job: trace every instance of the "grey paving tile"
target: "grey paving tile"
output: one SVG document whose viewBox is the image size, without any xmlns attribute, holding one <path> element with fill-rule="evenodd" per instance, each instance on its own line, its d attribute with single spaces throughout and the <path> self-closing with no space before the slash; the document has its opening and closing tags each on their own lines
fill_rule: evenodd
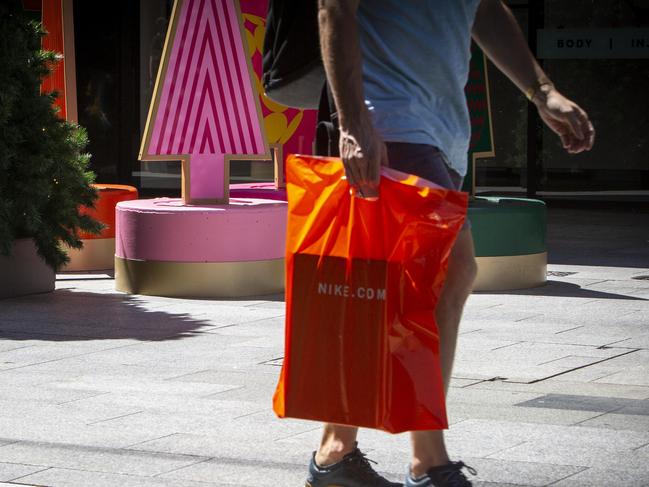
<svg viewBox="0 0 649 487">
<path fill-rule="evenodd" d="M 473 441 L 477 438 L 503 438 L 503 443 L 545 442 L 565 446 L 582 446 L 587 445 L 596 448 L 601 447 L 623 451 L 641 448 L 649 442 L 649 431 L 620 431 L 600 429 L 596 427 L 588 427 L 581 423 L 574 425 L 556 425 L 540 423 L 528 423 L 511 420 L 468 419 L 453 426 L 448 433 L 449 437 L 457 437 L 466 441 Z"/>
<path fill-rule="evenodd" d="M 98 424 L 119 431 L 155 432 L 156 436 L 168 435 L 179 432 L 186 433 L 218 432 L 229 431 L 230 421 L 240 416 L 257 412 L 265 408 L 258 404 L 233 401 L 229 403 L 213 401 L 212 408 L 208 411 L 199 412 L 189 411 L 183 411 L 178 408 L 171 409 L 168 405 L 163 406 L 167 410 L 157 410 L 149 409 L 135 414 L 127 415 L 105 420 Z M 185 401 L 190 404 L 194 401 Z"/>
<path fill-rule="evenodd" d="M 649 441 L 648 443 L 634 450 L 639 454 L 644 455 L 649 455 Z"/>
<path fill-rule="evenodd" d="M 499 391 L 488 389 L 483 389 L 472 387 L 466 387 L 464 388 L 457 388 L 450 390 L 447 396 L 447 402 L 452 406 L 456 404 L 472 404 L 495 405 L 502 406 L 517 405 L 522 402 L 529 401 L 542 396 L 542 394 L 531 392 L 507 391 Z"/>
<path fill-rule="evenodd" d="M 553 409 L 566 409 L 582 411 L 609 412 L 616 411 L 622 414 L 649 415 L 649 401 L 620 398 L 559 394 L 550 394 L 535 398 L 515 404 L 521 407 L 550 408 Z"/>
<path fill-rule="evenodd" d="M 172 487 L 225 487 L 224 485 L 212 482 L 194 482 L 187 480 L 180 480 L 176 479 L 170 480 L 157 477 L 149 477 L 125 474 L 113 474 L 91 471 L 86 471 L 57 468 L 51 468 L 41 472 L 21 478 L 19 482 L 31 483 L 38 485 L 57 487 Z M 226 486 L 232 487 L 232 483 Z"/>
<path fill-rule="evenodd" d="M 517 324 L 494 320 L 487 321 L 481 320 L 468 323 L 479 329 L 474 332 L 477 340 L 479 336 L 486 339 L 504 339 L 510 337 L 516 337 L 518 341 L 523 341 L 535 343 L 562 344 L 587 346 L 596 347 L 605 346 L 615 342 L 621 342 L 628 339 L 641 332 L 637 329 L 629 330 L 611 328 L 610 324 L 598 326 L 589 326 L 582 329 L 577 327 L 581 325 L 581 320 L 574 322 L 558 323 L 547 320 L 541 321 L 524 322 Z"/>
<path fill-rule="evenodd" d="M 0 403 L 0 418 L 5 421 L 11 421 L 12 419 L 18 422 L 24 422 L 26 417 L 35 422 L 47 420 L 60 421 L 62 425 L 67 424 L 72 425 L 94 420 L 103 415 L 101 409 L 90 411 L 77 410 L 68 406 L 77 403 L 51 404 L 45 404 L 40 402 L 20 400 L 14 401 L 2 400 Z M 120 409 L 108 410 L 104 411 L 104 414 L 122 414 L 127 412 L 134 411 L 132 407 Z"/>
<path fill-rule="evenodd" d="M 615 365 L 613 362 L 606 361 L 585 367 L 567 371 L 563 374 L 549 378 L 550 380 L 562 382 L 563 381 L 570 383 L 580 382 L 581 383 L 594 383 L 594 381 L 607 377 L 619 372 L 624 371 L 624 367 Z M 606 384 L 616 386 L 620 385 L 613 382 Z"/>
<path fill-rule="evenodd" d="M 649 473 L 646 471 L 635 471 L 627 469 L 621 466 L 623 468 L 615 469 L 608 469 L 593 467 L 566 478 L 553 484 L 553 486 L 570 487 L 590 487 L 602 485 L 607 485 L 625 487 L 646 487 L 649 483 Z"/>
<path fill-rule="evenodd" d="M 526 487 L 525 485 L 521 484 L 513 484 L 503 483 L 497 482 L 499 483 L 485 482 L 478 481 L 474 483 L 474 487 Z"/>
<path fill-rule="evenodd" d="M 617 430 L 631 430 L 641 432 L 645 432 L 649 431 L 649 417 L 645 416 L 640 416 L 629 414 L 608 413 L 587 420 L 578 424 L 581 426 L 588 427 L 614 429 Z"/>
<path fill-rule="evenodd" d="M 286 305 L 284 301 L 284 297 L 282 294 L 281 300 L 275 301 L 263 301 L 259 303 L 251 305 L 251 307 L 260 308 L 274 309 L 285 310 Z"/>
<path fill-rule="evenodd" d="M 28 386 L 22 386 L 15 384 L 2 384 L 2 399 L 0 399 L 0 404 L 4 404 L 4 407 L 0 407 L 0 415 L 9 408 L 11 403 L 26 401 L 49 404 L 58 404 L 93 397 L 99 392 L 80 389 L 58 389 L 54 387 L 40 385 Z"/>
<path fill-rule="evenodd" d="M 633 338 L 629 338 L 619 342 L 617 345 L 619 346 L 623 346 L 635 348 L 640 348 L 645 350 L 649 349 L 649 333 L 642 333 L 637 335 L 636 334 Z"/>
<path fill-rule="evenodd" d="M 4 338 L 5 339 L 0 339 L 0 353 L 4 353 L 4 352 L 16 350 L 28 347 L 35 346 L 35 342 L 28 343 L 24 343 L 18 342 Z"/>
<path fill-rule="evenodd" d="M 551 464 L 606 468 L 621 464 L 630 471 L 637 471 L 649 474 L 649 465 L 647 461 L 647 454 L 630 450 L 620 451 L 611 446 L 607 447 L 601 444 L 597 447 L 589 445 L 562 444 L 555 440 L 539 440 L 532 442 L 528 442 L 493 454 L 489 457 L 507 460 L 547 463 Z"/>
<path fill-rule="evenodd" d="M 634 385 L 649 386 L 649 364 L 646 366 L 629 367 L 622 371 L 617 372 L 595 380 L 595 382 L 611 383 L 620 384 Z"/>
<path fill-rule="evenodd" d="M 134 451 L 135 452 L 105 448 L 81 447 L 74 445 L 70 445 L 47 443 L 35 443 L 21 442 L 0 447 L 0 462 L 28 464 L 38 466 L 55 467 L 102 472 L 131 474 L 149 476 L 160 474 L 171 470 L 203 461 L 204 457 L 195 456 L 175 455 Z"/>
<path fill-rule="evenodd" d="M 118 377 L 85 377 L 52 383 L 49 387 L 54 387 L 63 391 L 69 389 L 89 392 L 88 396 L 95 396 L 100 392 L 125 393 L 147 391 L 147 395 L 154 396 L 162 394 L 170 396 L 199 397 L 217 393 L 233 388 L 233 386 L 219 384 L 197 383 L 188 383 L 175 381 L 132 379 L 128 381 Z"/>
<path fill-rule="evenodd" d="M 270 308 L 247 307 L 215 305 L 206 306 L 199 310 L 192 310 L 192 316 L 209 321 L 211 324 L 220 326 L 236 324 L 246 323 L 283 316 L 284 312 L 282 309 Z"/>
<path fill-rule="evenodd" d="M 649 366 L 649 350 L 636 350 L 631 353 L 625 354 L 621 356 L 611 359 L 611 362 L 618 366 L 631 367 L 645 366 L 645 367 Z M 613 347 L 616 348 L 620 346 L 617 344 Z"/>
<path fill-rule="evenodd" d="M 477 470 L 478 474 L 476 478 L 479 481 L 489 482 L 499 484 L 522 484 L 532 486 L 544 486 L 580 472 L 585 468 L 566 465 L 556 465 L 539 463 L 508 461 L 483 458 L 467 458 L 462 459 L 467 463 Z"/>
<path fill-rule="evenodd" d="M 555 393 L 559 394 L 569 392 L 580 395 L 606 397 L 617 397 L 631 399 L 649 399 L 649 387 L 643 386 L 632 386 L 616 384 L 607 384 L 588 382 L 578 382 L 574 380 L 568 380 L 568 377 L 572 378 L 574 371 L 569 374 L 563 375 L 551 379 L 530 384 L 518 383 L 512 383 L 504 381 L 487 381 L 477 382 L 469 387 L 471 388 L 495 390 L 498 391 L 513 391 L 544 394 L 545 393 Z"/>
<path fill-rule="evenodd" d="M 278 485 L 301 485 L 305 479 L 305 470 L 304 465 L 273 463 L 260 464 L 256 462 L 251 464 L 242 459 L 215 459 L 163 475 L 160 478 L 171 479 L 190 480 L 202 482 L 213 482 L 274 487 Z"/>
<path fill-rule="evenodd" d="M 621 414 L 632 415 L 640 415 L 649 416 L 649 400 L 642 401 L 637 401 L 632 404 L 625 406 L 616 412 Z"/>
<path fill-rule="evenodd" d="M 577 272 L 579 277 L 583 279 L 612 280 L 627 280 L 639 274 L 647 273 L 649 269 L 641 267 L 625 267 L 582 265 L 563 265 L 552 263 L 548 265 L 548 270 L 557 271 L 568 271 Z"/>
<path fill-rule="evenodd" d="M 507 420 L 518 421 L 524 423 L 528 423 L 558 425 L 571 425 L 594 417 L 602 413 L 584 411 L 562 410 L 552 409 L 530 408 L 522 408 L 514 406 L 489 406 L 477 404 L 472 404 L 461 403 L 454 404 L 448 410 L 448 414 L 451 421 L 457 418 Z"/>
<path fill-rule="evenodd" d="M 461 388 L 473 386 L 479 384 L 483 382 L 483 380 L 469 379 L 464 379 L 453 376 L 449 385 L 450 388 Z"/>
<path fill-rule="evenodd" d="M 566 364 L 562 362 L 571 352 L 596 354 L 590 350 L 582 351 L 583 347 L 579 346 L 524 342 L 525 348 L 519 349 L 518 344 L 491 352 L 475 353 L 468 351 L 459 352 L 454 367 L 454 375 L 459 378 L 488 380 L 494 378 L 501 378 L 510 382 L 517 382 L 530 383 L 570 373 L 573 370 L 579 370 L 583 367 L 588 368 L 583 362 Z M 585 359 L 588 363 L 593 364 L 622 353 L 628 353 L 627 350 L 615 350 L 611 349 L 606 351 L 608 356 L 595 356 Z M 605 373 L 597 376 L 599 378 L 612 373 L 610 368 Z M 615 367 L 613 371 L 618 372 L 622 367 Z M 499 356 L 500 350 L 508 350 Z"/>
<path fill-rule="evenodd" d="M 23 477 L 27 475 L 42 471 L 46 468 L 45 467 L 39 466 L 28 465 L 11 463 L 0 463 L 0 481 L 7 482 Z"/>
<path fill-rule="evenodd" d="M 43 413 L 39 415 L 4 418 L 0 417 L 0 437 L 7 441 L 51 442 L 94 447 L 119 448 L 158 437 L 161 435 L 150 428 L 138 430 L 128 429 L 118 429 L 110 428 L 107 423 L 96 423 L 91 426 L 63 415 L 53 416 Z"/>
<path fill-rule="evenodd" d="M 283 336 L 285 322 L 284 315 L 278 317 L 260 320 L 248 323 L 237 324 L 221 326 L 214 326 L 205 332 L 212 333 L 219 335 L 253 337 L 262 337 Z"/>
</svg>

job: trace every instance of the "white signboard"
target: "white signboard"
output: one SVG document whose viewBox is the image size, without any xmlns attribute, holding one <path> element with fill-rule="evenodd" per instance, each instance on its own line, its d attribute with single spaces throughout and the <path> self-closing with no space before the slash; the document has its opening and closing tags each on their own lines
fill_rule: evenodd
<svg viewBox="0 0 649 487">
<path fill-rule="evenodd" d="M 538 29 L 537 34 L 537 57 L 542 59 L 649 59 L 649 29 L 620 28 L 622 29 Z"/>
</svg>

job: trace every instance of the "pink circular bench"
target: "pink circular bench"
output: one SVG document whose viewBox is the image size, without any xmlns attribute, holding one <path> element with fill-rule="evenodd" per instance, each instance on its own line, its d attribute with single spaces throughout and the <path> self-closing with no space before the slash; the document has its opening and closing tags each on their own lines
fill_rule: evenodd
<svg viewBox="0 0 649 487">
<path fill-rule="evenodd" d="M 287 205 L 286 201 L 231 196 L 229 205 L 184 205 L 180 199 L 163 198 L 122 202 L 117 205 L 116 218 L 116 235 L 115 276 L 117 290 L 133 293 L 170 296 L 199 297 L 228 297 L 270 294 L 284 291 L 284 263 Z"/>
</svg>

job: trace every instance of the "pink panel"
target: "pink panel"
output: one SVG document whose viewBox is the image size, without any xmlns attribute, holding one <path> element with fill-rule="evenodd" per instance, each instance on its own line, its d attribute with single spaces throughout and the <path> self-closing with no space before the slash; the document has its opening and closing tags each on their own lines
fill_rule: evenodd
<svg viewBox="0 0 649 487">
<path fill-rule="evenodd" d="M 191 198 L 223 198 L 224 154 L 264 154 L 265 145 L 246 58 L 247 54 L 242 38 L 237 10 L 234 0 L 183 0 L 160 99 L 157 115 L 154 121 L 148 155 L 190 155 Z"/>
<path fill-rule="evenodd" d="M 230 185 L 230 198 L 243 198 L 264 199 L 284 201 L 287 201 L 287 194 L 286 189 L 276 189 L 274 183 L 245 183 L 241 184 L 234 184 Z"/>
<path fill-rule="evenodd" d="M 123 258 L 150 261 L 185 262 L 235 262 L 284 258 L 287 210 L 286 202 L 255 199 L 242 199 L 232 198 L 229 205 L 197 206 L 184 206 L 180 199 L 159 198 L 161 199 L 137 200 L 119 203 L 116 209 L 116 255 Z"/>
<path fill-rule="evenodd" d="M 190 179 L 190 185 L 192 198 L 201 199 L 207 199 L 218 193 L 223 191 L 225 171 L 215 172 L 213 167 L 219 163 L 222 167 L 224 163 L 224 156 L 221 154 L 216 155 L 212 154 L 201 154 L 192 156 Z"/>
<path fill-rule="evenodd" d="M 285 118 L 285 127 L 282 133 L 282 144 L 284 158 L 290 154 L 311 154 L 314 139 L 317 120 L 317 110 L 301 110 L 293 108 L 283 107 L 278 111 L 275 105 L 271 105 L 276 114 L 281 113 Z M 242 14 L 258 17 L 255 22 L 249 20 L 244 21 L 244 25 L 253 38 L 259 26 L 256 22 L 261 20 L 262 28 L 265 28 L 265 19 L 268 7 L 268 0 L 240 0 Z M 262 77 L 262 51 L 261 46 L 257 45 L 252 55 L 253 68 L 258 79 Z M 259 94 L 263 115 L 268 124 L 268 117 L 274 113 L 266 104 L 263 95 Z M 303 117 L 296 128 L 291 122 L 299 116 Z M 269 140 L 269 144 L 279 142 L 275 140 Z M 277 132 L 276 126 L 273 132 Z M 275 123 L 279 123 L 276 119 Z"/>
</svg>

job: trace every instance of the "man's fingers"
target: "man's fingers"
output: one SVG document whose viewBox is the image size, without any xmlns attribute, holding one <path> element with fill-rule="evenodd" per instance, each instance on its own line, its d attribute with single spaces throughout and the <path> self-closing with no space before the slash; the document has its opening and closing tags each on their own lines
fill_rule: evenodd
<svg viewBox="0 0 649 487">
<path fill-rule="evenodd" d="M 380 168 L 382 164 L 387 163 L 387 151 L 385 145 L 377 133 L 362 133 L 360 138 L 341 129 L 340 152 L 348 182 L 361 197 L 377 193 L 380 179 Z"/>
<path fill-rule="evenodd" d="M 356 165 L 348 160 L 343 159 L 343 163 L 347 179 L 349 185 L 353 187 L 357 187 L 360 181 L 359 173 L 358 173 Z"/>
<path fill-rule="evenodd" d="M 580 109 L 579 112 L 579 117 L 580 127 L 585 139 L 589 138 L 588 137 L 589 131 L 591 127 L 592 129 L 592 125 L 589 120 L 588 115 L 584 111 Z"/>
<path fill-rule="evenodd" d="M 571 154 L 579 153 L 587 150 L 591 150 L 594 144 L 595 138 L 595 130 L 586 112 L 577 105 L 556 92 L 550 101 L 548 97 L 548 103 L 544 105 L 539 106 L 539 113 L 544 122 L 560 137 L 563 148 Z"/>
<path fill-rule="evenodd" d="M 382 142 L 379 143 L 378 151 L 374 159 L 376 160 L 370 161 L 370 171 L 368 177 L 369 177 L 368 181 L 374 186 L 378 186 L 380 181 L 380 171 L 382 166 L 387 165 L 387 150 L 385 144 Z"/>
<path fill-rule="evenodd" d="M 361 197 L 367 199 L 373 199 L 377 197 L 378 197 L 378 186 L 374 185 L 363 185 L 363 184 L 359 186 L 358 190 Z"/>
<path fill-rule="evenodd" d="M 580 110 L 580 124 L 581 130 L 583 134 L 583 138 L 576 141 L 576 145 L 574 149 L 576 153 L 591 150 L 593 146 L 595 133 L 594 128 L 587 115 L 583 110 Z"/>
<path fill-rule="evenodd" d="M 586 132 L 587 140 L 587 150 L 591 150 L 594 144 L 595 140 L 595 130 L 593 125 L 588 119 L 587 126 L 587 134 Z"/>
<path fill-rule="evenodd" d="M 574 111 L 571 113 L 567 114 L 566 120 L 571 131 L 574 136 L 579 140 L 583 140 L 585 136 L 582 128 L 580 117 L 578 113 Z"/>
<path fill-rule="evenodd" d="M 382 147 L 380 161 L 380 165 L 379 169 L 380 171 L 380 167 L 389 167 L 389 161 L 388 157 L 387 148 L 384 142 L 382 142 L 381 147 Z"/>
<path fill-rule="evenodd" d="M 569 131 L 565 130 L 560 130 L 562 131 L 557 131 L 557 135 L 560 137 L 561 143 L 563 148 L 567 150 L 570 148 L 572 140 L 571 139 Z"/>
<path fill-rule="evenodd" d="M 372 181 L 371 177 L 372 173 L 372 162 L 365 157 L 362 159 L 356 161 L 358 169 L 359 177 L 358 181 L 359 185 L 364 186 L 368 185 Z"/>
</svg>

